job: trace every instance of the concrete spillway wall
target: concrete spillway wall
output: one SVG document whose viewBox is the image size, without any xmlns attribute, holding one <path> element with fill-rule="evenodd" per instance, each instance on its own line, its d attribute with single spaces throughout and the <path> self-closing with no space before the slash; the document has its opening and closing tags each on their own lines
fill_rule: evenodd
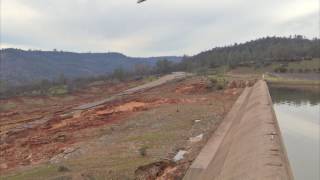
<svg viewBox="0 0 320 180">
<path fill-rule="evenodd" d="M 247 87 L 238 99 L 231 110 L 207 143 L 189 169 L 184 178 L 186 180 L 263 180 L 292 180 L 293 178 L 286 151 L 283 142 L 279 126 L 273 108 L 272 102 L 267 85 L 264 81 L 260 80 L 252 87 Z"/>
</svg>

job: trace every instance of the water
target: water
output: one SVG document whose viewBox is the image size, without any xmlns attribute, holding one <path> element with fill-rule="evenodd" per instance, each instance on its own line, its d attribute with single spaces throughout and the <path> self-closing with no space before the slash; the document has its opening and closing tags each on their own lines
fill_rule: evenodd
<svg viewBox="0 0 320 180">
<path fill-rule="evenodd" d="M 320 94 L 316 89 L 310 90 L 306 90 L 300 87 L 292 88 L 287 88 L 270 86 L 270 93 L 272 97 L 276 114 L 281 130 L 293 173 L 296 180 L 320 180 Z"/>
</svg>

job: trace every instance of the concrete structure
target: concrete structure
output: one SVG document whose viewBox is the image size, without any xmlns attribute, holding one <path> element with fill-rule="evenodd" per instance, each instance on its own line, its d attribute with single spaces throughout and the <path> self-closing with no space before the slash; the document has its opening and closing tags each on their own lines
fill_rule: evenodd
<svg viewBox="0 0 320 180">
<path fill-rule="evenodd" d="M 189 169 L 184 178 L 186 180 L 292 180 L 293 177 L 278 124 L 273 108 L 272 102 L 267 85 L 264 81 L 260 80 L 252 87 L 246 88 L 234 105 L 232 109 L 216 131 L 209 140 Z"/>
</svg>

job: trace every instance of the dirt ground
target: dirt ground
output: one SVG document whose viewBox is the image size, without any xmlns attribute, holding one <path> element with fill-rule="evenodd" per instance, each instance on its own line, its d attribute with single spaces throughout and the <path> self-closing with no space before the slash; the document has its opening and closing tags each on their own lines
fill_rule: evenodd
<svg viewBox="0 0 320 180">
<path fill-rule="evenodd" d="M 127 96 L 107 103 L 92 109 L 77 111 L 70 113 L 72 108 L 102 97 L 106 97 L 142 83 L 136 82 L 108 85 L 93 86 L 90 90 L 80 92 L 66 97 L 54 98 L 43 97 L 39 98 L 21 98 L 8 100 L 0 103 L 10 104 L 15 107 L 1 112 L 1 141 L 0 145 L 1 153 L 0 167 L 2 179 L 180 179 L 207 140 L 229 110 L 243 89 L 235 87 L 219 91 L 208 88 L 208 80 L 204 77 L 191 77 L 178 82 L 171 82 L 156 88 Z M 181 160 L 172 161 L 176 154 L 181 151 L 185 152 Z"/>
</svg>

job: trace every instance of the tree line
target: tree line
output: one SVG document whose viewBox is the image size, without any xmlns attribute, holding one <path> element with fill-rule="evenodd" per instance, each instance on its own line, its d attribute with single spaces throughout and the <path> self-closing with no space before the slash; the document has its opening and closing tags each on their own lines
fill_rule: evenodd
<svg viewBox="0 0 320 180">
<path fill-rule="evenodd" d="M 174 67 L 176 64 L 166 59 L 162 59 L 157 61 L 156 65 L 152 67 L 152 66 L 145 64 L 135 64 L 132 70 L 127 69 L 120 66 L 112 71 L 114 72 L 108 74 L 96 76 L 71 79 L 66 78 L 62 72 L 56 80 L 50 80 L 46 79 L 25 85 L 12 87 L 7 85 L 6 81 L 0 79 L 0 97 L 1 99 L 17 96 L 24 96 L 22 95 L 32 96 L 61 95 L 73 92 L 86 87 L 91 83 L 97 81 L 121 82 L 135 80 L 139 80 L 146 76 L 153 75 L 160 75 L 169 73 L 176 70 Z"/>
<path fill-rule="evenodd" d="M 287 62 L 290 61 L 299 61 L 305 59 L 320 58 L 320 39 L 316 38 L 312 39 L 308 39 L 300 35 L 294 35 L 296 36 L 282 37 L 267 37 L 254 40 L 239 44 L 236 43 L 233 45 L 222 47 L 217 47 L 207 51 L 202 52 L 196 55 L 189 58 L 182 62 L 183 66 L 187 69 L 191 69 L 199 67 L 214 67 L 222 65 L 237 66 L 245 64 L 256 64 L 261 65 L 279 61 Z"/>
<path fill-rule="evenodd" d="M 60 88 L 60 93 L 71 92 L 86 86 L 91 82 L 100 80 L 107 81 L 124 81 L 140 79 L 145 76 L 166 74 L 171 72 L 178 71 L 199 72 L 204 71 L 209 68 L 216 68 L 223 65 L 232 68 L 239 66 L 253 65 L 257 66 L 261 66 L 269 64 L 273 62 L 283 62 L 298 61 L 306 59 L 320 58 L 320 40 L 316 38 L 311 40 L 299 35 L 287 37 L 266 37 L 240 44 L 236 44 L 229 46 L 221 47 L 217 47 L 190 57 L 184 56 L 181 62 L 175 63 L 166 59 L 158 60 L 155 66 L 151 66 L 144 64 L 136 64 L 131 71 L 121 67 L 116 68 L 112 73 L 93 77 L 70 79 L 65 78 L 63 74 L 55 81 L 44 80 L 29 85 L 17 87 L 7 87 L 5 82 L 0 81 L 0 98 L 5 98 L 20 95 L 28 95 L 32 94 L 39 95 L 46 95 L 51 92 L 55 94 L 55 90 Z M 277 69 L 278 72 L 287 71 L 284 69 Z"/>
</svg>

